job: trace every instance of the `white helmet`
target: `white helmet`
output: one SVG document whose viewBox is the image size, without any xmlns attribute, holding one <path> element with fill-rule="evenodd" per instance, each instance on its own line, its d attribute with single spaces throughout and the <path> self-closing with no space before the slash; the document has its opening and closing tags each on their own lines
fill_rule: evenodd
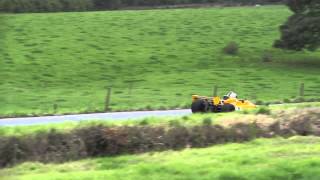
<svg viewBox="0 0 320 180">
<path fill-rule="evenodd" d="M 229 91 L 231 92 L 228 92 L 227 96 L 231 98 L 237 98 L 237 94 L 235 92 Z"/>
</svg>

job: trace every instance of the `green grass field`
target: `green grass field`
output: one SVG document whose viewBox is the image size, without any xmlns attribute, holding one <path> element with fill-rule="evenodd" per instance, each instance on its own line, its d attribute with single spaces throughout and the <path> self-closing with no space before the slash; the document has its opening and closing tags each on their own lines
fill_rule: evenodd
<svg viewBox="0 0 320 180">
<path fill-rule="evenodd" d="M 59 164 L 26 163 L 12 168 L 0 170 L 0 178 L 8 180 L 40 180 L 44 179 L 51 180 L 68 179 L 72 180 L 99 179 L 118 180 L 123 179 L 127 180 L 130 179 L 134 180 L 139 179 L 165 180 L 169 179 L 174 180 L 192 180 L 196 179 L 207 180 L 257 180 L 286 180 L 290 179 L 309 180 L 319 180 L 320 162 L 319 156 L 320 146 L 320 141 L 319 137 L 293 137 L 288 139 L 277 138 L 273 139 L 259 139 L 242 144 L 235 144 L 219 145 L 208 148 L 198 149 L 187 149 L 180 151 L 169 151 L 143 154 L 139 155 L 128 155 L 113 157 L 97 158 Z"/>
<path fill-rule="evenodd" d="M 305 82 L 305 94 L 307 98 L 318 97 L 320 93 L 320 78 L 319 74 L 320 62 L 320 52 L 292 52 L 272 49 L 273 41 L 279 37 L 278 27 L 284 22 L 291 13 L 285 6 L 268 6 L 256 8 L 251 7 L 163 10 L 126 11 L 67 13 L 21 14 L 14 15 L 10 14 L 0 16 L 3 25 L 0 29 L 1 44 L 0 51 L 0 116 L 34 114 L 90 112 L 103 110 L 107 86 L 112 86 L 111 110 L 128 110 L 185 107 L 190 104 L 190 94 L 212 95 L 212 86 L 218 85 L 220 95 L 229 90 L 236 91 L 242 97 L 254 100 L 281 100 L 297 96 L 300 82 Z M 225 55 L 221 49 L 231 41 L 239 43 L 239 54 L 235 56 Z M 266 50 L 273 55 L 273 61 L 268 63 L 262 62 L 261 57 Z M 54 112 L 54 104 L 58 105 L 57 112 Z"/>
</svg>

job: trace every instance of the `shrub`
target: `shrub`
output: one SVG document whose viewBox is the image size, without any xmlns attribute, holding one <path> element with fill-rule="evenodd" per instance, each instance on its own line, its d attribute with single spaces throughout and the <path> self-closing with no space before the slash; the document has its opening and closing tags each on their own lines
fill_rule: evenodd
<svg viewBox="0 0 320 180">
<path fill-rule="evenodd" d="M 239 47 L 237 43 L 235 42 L 230 42 L 230 43 L 226 45 L 223 49 L 223 52 L 226 54 L 230 55 L 234 55 L 238 54 Z"/>
<path fill-rule="evenodd" d="M 299 97 L 294 99 L 293 98 L 293 103 L 298 103 L 305 102 L 305 99 L 303 97 Z"/>
<path fill-rule="evenodd" d="M 285 103 L 290 103 L 291 101 L 291 100 L 286 98 L 282 101 Z"/>
<path fill-rule="evenodd" d="M 184 116 L 181 118 L 185 121 L 189 120 L 189 116 Z"/>
<path fill-rule="evenodd" d="M 229 141 L 228 140 L 227 133 L 226 129 L 219 125 L 207 126 L 208 125 L 203 125 L 201 126 L 195 126 L 190 128 L 189 131 L 189 138 L 188 145 L 192 147 L 204 147 L 209 145 L 221 143 Z"/>
<path fill-rule="evenodd" d="M 316 102 L 320 101 L 320 99 L 314 98 L 308 98 L 310 99 L 306 99 L 305 101 L 310 102 Z"/>
<path fill-rule="evenodd" d="M 205 118 L 202 120 L 202 124 L 206 126 L 208 126 L 212 124 L 212 122 L 211 118 L 207 117 L 209 118 Z"/>
<path fill-rule="evenodd" d="M 319 108 L 307 108 L 305 109 L 300 109 L 289 112 L 284 112 L 277 114 L 276 118 L 280 121 L 282 134 L 280 134 L 284 136 L 301 135 L 315 135 L 319 136 L 320 134 L 320 126 L 319 128 L 320 120 L 320 112 Z"/>
<path fill-rule="evenodd" d="M 147 119 L 143 119 L 143 120 L 139 122 L 139 125 L 148 125 L 149 123 Z"/>
<path fill-rule="evenodd" d="M 170 120 L 169 122 L 169 126 L 177 127 L 182 125 L 181 124 L 179 121 L 179 120 Z"/>
<path fill-rule="evenodd" d="M 242 110 L 241 113 L 244 114 L 249 114 L 249 111 L 247 110 Z"/>
<path fill-rule="evenodd" d="M 151 105 L 147 105 L 145 108 L 145 110 L 153 110 L 152 106 Z"/>
<path fill-rule="evenodd" d="M 32 157 L 31 155 L 32 160 L 37 160 L 43 162 L 61 162 L 71 160 L 75 160 L 86 156 L 86 148 L 84 144 L 83 140 L 76 135 L 72 133 L 66 133 L 56 132 L 54 129 L 47 133 L 38 133 L 35 137 L 31 137 L 27 139 L 23 139 L 29 146 L 30 151 L 32 152 Z M 40 153 L 43 156 L 39 156 Z"/>
<path fill-rule="evenodd" d="M 30 154 L 30 151 L 26 148 L 29 146 L 20 139 L 21 138 L 14 137 L 11 137 L 7 138 L 1 138 L 0 141 L 0 167 L 4 167 L 9 166 L 22 162 L 28 158 L 28 154 Z"/>
<path fill-rule="evenodd" d="M 275 101 L 270 102 L 270 104 L 283 104 L 283 102 L 279 100 L 275 100 Z"/>
<path fill-rule="evenodd" d="M 122 129 L 127 132 L 128 136 L 127 145 L 125 148 L 127 148 L 127 152 L 134 153 L 146 152 L 148 151 L 161 150 L 166 149 L 165 145 L 164 140 L 165 129 L 161 126 L 157 127 L 147 126 L 143 126 L 145 127 L 129 127 L 126 129 Z"/>
<path fill-rule="evenodd" d="M 255 104 L 258 105 L 263 105 L 265 103 L 261 100 L 256 100 Z"/>
<path fill-rule="evenodd" d="M 177 126 L 179 127 L 174 127 L 169 129 L 167 133 L 166 133 L 164 138 L 165 140 L 166 147 L 172 149 L 180 149 L 186 147 L 188 144 L 189 137 L 189 133 L 187 128 L 182 126 Z"/>
<path fill-rule="evenodd" d="M 263 53 L 261 59 L 262 57 L 262 62 L 272 62 L 273 58 L 273 54 L 270 52 L 265 52 Z"/>
<path fill-rule="evenodd" d="M 207 145 L 207 140 L 204 130 L 205 129 L 201 126 L 196 126 L 191 128 L 190 133 L 189 143 L 191 147 L 203 147 Z"/>
<path fill-rule="evenodd" d="M 126 126 L 106 127 L 99 125 L 77 129 L 67 133 L 62 133 L 52 130 L 46 133 L 41 132 L 34 135 L 14 137 L 0 137 L 0 167 L 4 167 L 11 166 L 26 161 L 55 162 L 60 162 L 89 157 L 104 156 L 109 156 L 132 153 L 138 153 L 171 149 L 179 149 L 187 147 L 203 147 L 214 144 L 229 142 L 240 142 L 249 140 L 258 137 L 272 137 L 279 135 L 286 137 L 296 135 L 316 135 L 320 136 L 320 112 L 319 108 L 308 108 L 285 112 L 279 112 L 271 117 L 266 115 L 260 115 L 251 121 L 246 119 L 242 120 L 233 121 L 227 125 L 209 125 L 210 118 L 203 119 L 203 125 L 193 126 L 184 126 L 180 124 L 173 126 L 152 126 L 148 125 L 142 126 Z M 270 109 L 263 107 L 257 111 L 257 114 L 270 114 Z"/>
<path fill-rule="evenodd" d="M 256 113 L 257 114 L 265 114 L 269 115 L 271 112 L 272 111 L 268 108 L 266 107 L 262 107 L 258 109 Z"/>
<path fill-rule="evenodd" d="M 160 110 L 167 110 L 167 107 L 165 106 L 161 106 L 157 109 Z"/>
<path fill-rule="evenodd" d="M 256 134 L 253 130 L 250 124 L 240 123 L 236 123 L 228 129 L 227 141 L 232 142 L 240 142 L 244 141 L 249 140 L 256 136 Z"/>
</svg>

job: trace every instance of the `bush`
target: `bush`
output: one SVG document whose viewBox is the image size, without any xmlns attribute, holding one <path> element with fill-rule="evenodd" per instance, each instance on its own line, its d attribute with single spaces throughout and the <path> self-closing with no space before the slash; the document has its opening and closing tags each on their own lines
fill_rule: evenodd
<svg viewBox="0 0 320 180">
<path fill-rule="evenodd" d="M 1 138 L 0 141 L 0 167 L 4 167 L 13 165 L 24 161 L 27 159 L 28 159 L 28 154 L 31 154 L 29 148 L 28 150 L 28 145 L 19 138 L 15 137 L 11 137 L 7 138 Z"/>
<path fill-rule="evenodd" d="M 316 102 L 320 101 L 320 99 L 314 98 L 308 98 L 310 99 L 306 99 L 305 101 L 310 102 Z"/>
<path fill-rule="evenodd" d="M 230 55 L 234 55 L 238 54 L 239 47 L 237 43 L 235 42 L 231 42 L 223 48 L 223 52 L 226 54 Z"/>
<path fill-rule="evenodd" d="M 299 97 L 292 100 L 294 101 L 291 102 L 295 103 L 298 103 L 305 102 L 305 99 L 303 97 Z"/>
<path fill-rule="evenodd" d="M 99 156 L 109 156 L 132 153 L 140 153 L 152 151 L 159 151 L 171 149 L 179 149 L 187 147 L 205 147 L 209 145 L 228 142 L 240 142 L 249 140 L 258 137 L 273 137 L 279 135 L 286 137 L 296 135 L 316 135 L 320 136 L 320 112 L 319 108 L 309 108 L 286 112 L 280 112 L 272 116 L 258 115 L 254 121 L 244 120 L 231 121 L 232 123 L 221 125 L 209 125 L 212 119 L 208 118 L 203 119 L 203 125 L 193 126 L 184 126 L 180 124 L 173 126 L 152 126 L 148 125 L 142 126 L 127 126 L 105 127 L 100 125 L 76 129 L 68 133 L 62 133 L 52 130 L 46 133 L 38 133 L 34 135 L 15 137 L 0 137 L 0 167 L 5 167 L 10 166 L 27 161 L 52 162 L 61 162 Z M 257 114 L 270 114 L 270 109 L 263 107 L 257 111 Z"/>
<path fill-rule="evenodd" d="M 319 108 L 307 108 L 305 109 L 300 109 L 289 112 L 284 112 L 277 114 L 276 118 L 278 119 L 281 124 L 281 126 L 282 136 L 303 135 L 315 135 L 320 136 L 320 112 Z"/>
<path fill-rule="evenodd" d="M 32 152 L 31 159 L 43 162 L 62 162 L 70 160 L 75 160 L 86 156 L 86 148 L 84 144 L 83 140 L 73 133 L 65 133 L 57 132 L 53 129 L 48 133 L 40 133 L 33 137 L 28 138 L 23 140 L 25 142 L 29 145 L 30 152 Z M 41 154 L 43 156 L 38 156 Z"/>
<path fill-rule="evenodd" d="M 283 101 L 277 100 L 273 101 L 270 101 L 269 104 L 283 104 Z"/>
<path fill-rule="evenodd" d="M 126 126 L 114 128 L 110 127 L 105 127 L 101 126 L 99 127 L 93 127 L 90 131 L 90 136 L 86 133 L 82 135 L 82 139 L 83 138 L 87 148 L 88 148 L 88 154 L 92 156 L 109 155 L 117 155 L 119 154 L 132 152 L 132 149 L 128 148 L 131 144 L 132 143 L 129 138 L 130 134 L 134 134 L 135 133 L 133 133 L 135 129 L 130 129 L 135 127 L 130 127 Z M 136 136 L 140 137 L 140 135 L 136 134 L 137 135 L 130 138 L 135 138 Z M 86 131 L 86 129 L 83 130 Z"/>
<path fill-rule="evenodd" d="M 265 103 L 261 100 L 256 100 L 255 104 L 258 105 L 263 105 Z"/>
<path fill-rule="evenodd" d="M 286 98 L 282 101 L 285 103 L 291 103 L 291 100 Z"/>
<path fill-rule="evenodd" d="M 189 132 L 187 128 L 182 126 L 178 126 L 176 127 L 170 128 L 165 135 L 164 140 L 165 138 L 165 144 L 167 148 L 174 149 L 178 149 L 185 148 L 188 144 L 189 136 Z"/>
<path fill-rule="evenodd" d="M 258 109 L 256 113 L 257 114 L 267 114 L 267 115 L 271 114 L 271 110 L 269 108 L 265 107 L 262 107 Z"/>
<path fill-rule="evenodd" d="M 273 58 L 273 56 L 271 52 L 265 52 L 264 54 L 263 52 L 262 58 L 262 62 L 272 62 Z"/>
<path fill-rule="evenodd" d="M 169 122 L 169 126 L 176 127 L 177 127 L 181 126 L 181 122 L 180 124 L 179 120 L 170 120 Z"/>
<path fill-rule="evenodd" d="M 245 109 L 246 110 L 242 110 L 241 113 L 244 114 L 249 114 L 249 111 Z"/>
<path fill-rule="evenodd" d="M 212 124 L 212 122 L 211 118 L 206 118 L 202 120 L 202 124 L 206 126 L 208 126 Z"/>
<path fill-rule="evenodd" d="M 143 120 L 139 122 L 139 125 L 148 125 L 149 123 L 147 119 L 143 119 Z"/>
<path fill-rule="evenodd" d="M 189 120 L 190 119 L 189 116 L 184 116 L 181 118 L 185 121 Z"/>
<path fill-rule="evenodd" d="M 150 111 L 153 110 L 152 106 L 151 105 L 147 105 L 144 110 Z"/>
<path fill-rule="evenodd" d="M 165 149 L 163 135 L 164 137 L 165 132 L 164 128 L 160 126 L 158 127 L 144 126 L 146 127 L 140 127 L 134 126 L 136 127 L 128 127 L 124 129 L 122 129 L 127 135 L 127 145 L 122 147 L 126 149 L 124 149 L 123 152 L 132 153 L 139 153 L 157 150 L 161 150 Z"/>
</svg>

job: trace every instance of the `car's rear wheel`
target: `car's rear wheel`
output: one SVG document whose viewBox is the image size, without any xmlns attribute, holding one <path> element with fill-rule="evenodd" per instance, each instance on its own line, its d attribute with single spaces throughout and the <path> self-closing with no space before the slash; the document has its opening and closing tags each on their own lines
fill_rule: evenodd
<svg viewBox="0 0 320 180">
<path fill-rule="evenodd" d="M 235 106 L 231 104 L 225 104 L 223 105 L 222 106 L 222 112 L 230 112 L 235 111 Z"/>
<path fill-rule="evenodd" d="M 203 100 L 199 99 L 201 100 L 196 100 L 196 101 L 192 103 L 191 107 L 192 113 L 204 113 L 208 111 L 208 107 L 209 105 L 207 101 Z"/>
</svg>

